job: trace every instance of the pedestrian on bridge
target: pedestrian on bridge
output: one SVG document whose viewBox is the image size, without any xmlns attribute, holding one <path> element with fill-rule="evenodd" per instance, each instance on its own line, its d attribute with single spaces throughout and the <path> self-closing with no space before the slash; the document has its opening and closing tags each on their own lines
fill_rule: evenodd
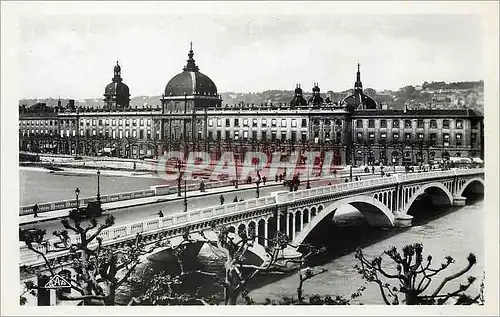
<svg viewBox="0 0 500 317">
<path fill-rule="evenodd" d="M 233 203 L 237 203 L 238 201 L 238 199 L 236 195 L 233 200 Z"/>
<path fill-rule="evenodd" d="M 221 205 L 223 205 L 225 201 L 225 199 L 223 195 L 221 193 L 220 197 L 220 201 Z"/>
<path fill-rule="evenodd" d="M 266 176 L 263 176 L 262 179 L 264 187 L 267 179 Z"/>
<path fill-rule="evenodd" d="M 275 182 L 278 182 L 278 174 L 275 174 Z"/>
<path fill-rule="evenodd" d="M 159 218 L 164 217 L 164 213 L 163 215 L 161 208 L 158 213 L 158 216 L 161 217 Z"/>
<path fill-rule="evenodd" d="M 38 217 L 38 213 L 39 209 L 38 204 L 35 204 L 33 207 L 33 212 L 34 218 L 37 218 Z"/>
</svg>

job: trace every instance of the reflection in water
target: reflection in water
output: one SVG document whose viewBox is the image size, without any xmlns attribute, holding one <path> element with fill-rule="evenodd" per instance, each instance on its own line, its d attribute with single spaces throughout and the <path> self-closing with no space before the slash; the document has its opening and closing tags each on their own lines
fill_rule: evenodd
<svg viewBox="0 0 500 317">
<path fill-rule="evenodd" d="M 370 227 L 360 213 L 348 208 L 338 211 L 334 218 L 325 219 L 308 238 L 309 242 L 319 247 L 325 246 L 329 253 L 314 259 L 310 265 L 317 265 L 327 268 L 328 272 L 307 282 L 304 287 L 305 294 L 340 295 L 348 297 L 365 283 L 354 268 L 356 261 L 353 253 L 357 246 L 364 247 L 366 255 L 375 256 L 380 255 L 391 246 L 401 247 L 405 245 L 420 242 L 424 244 L 424 255 L 432 254 L 438 266 L 447 254 L 455 258 L 456 264 L 450 267 L 449 273 L 456 272 L 466 265 L 466 258 L 469 252 L 475 252 L 479 263 L 468 273 L 478 278 L 469 291 L 477 294 L 483 273 L 484 263 L 482 224 L 484 202 L 476 197 L 463 207 L 435 207 L 430 205 L 427 199 L 420 199 L 408 212 L 414 216 L 414 224 L 411 228 L 395 229 L 382 229 Z M 284 296 L 295 296 L 298 279 L 297 274 L 292 272 L 284 275 L 263 275 L 249 283 L 250 295 L 256 302 L 264 302 L 266 298 L 278 299 Z M 223 264 L 209 247 L 203 247 L 197 262 L 192 264 L 200 268 L 223 275 Z M 185 286 L 187 290 L 194 291 L 202 285 L 202 295 L 209 295 L 221 290 L 209 277 L 197 277 L 188 281 Z M 383 304 L 380 294 L 376 286 L 372 284 L 366 284 L 367 287 L 362 296 L 352 303 Z M 163 263 L 148 263 L 143 264 L 154 272 L 163 270 L 176 271 L 175 265 Z M 125 290 L 121 295 L 122 302 L 126 304 L 132 290 Z M 132 293 L 140 293 L 141 289 L 133 289 Z M 144 275 L 146 285 L 149 277 Z"/>
</svg>

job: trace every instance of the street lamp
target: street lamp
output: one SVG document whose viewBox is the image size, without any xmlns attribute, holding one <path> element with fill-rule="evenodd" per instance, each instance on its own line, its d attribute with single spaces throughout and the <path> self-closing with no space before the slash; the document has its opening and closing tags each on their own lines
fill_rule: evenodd
<svg viewBox="0 0 500 317">
<path fill-rule="evenodd" d="M 76 201 L 76 206 L 77 204 L 76 208 L 78 212 L 79 209 L 79 194 L 80 192 L 79 188 L 77 188 L 75 189 Z"/>
<path fill-rule="evenodd" d="M 256 187 L 257 185 L 256 190 L 256 195 L 258 199 L 260 196 L 260 186 L 259 188 L 260 183 L 260 179 L 259 178 L 256 182 Z"/>
<path fill-rule="evenodd" d="M 352 183 L 352 163 L 350 166 L 350 180 Z"/>
<path fill-rule="evenodd" d="M 307 172 L 307 180 L 306 189 L 310 189 L 311 188 L 310 184 L 309 173 L 309 169 L 308 165 L 310 164 L 306 164 Z"/>
<path fill-rule="evenodd" d="M 184 212 L 187 212 L 188 205 L 187 198 L 187 182 L 185 179 L 184 186 L 184 204 L 183 202 L 184 208 Z"/>
<path fill-rule="evenodd" d="M 100 174 L 101 174 L 99 170 L 97 172 L 97 200 L 100 204 Z"/>
<path fill-rule="evenodd" d="M 238 169 L 237 160 L 235 160 L 235 179 L 234 181 L 235 185 L 235 189 L 238 189 Z"/>
<path fill-rule="evenodd" d="M 178 183 L 178 191 L 177 196 L 180 197 L 181 197 L 181 173 L 180 168 L 181 168 L 180 164 L 180 160 L 177 161 L 178 175 L 177 181 Z"/>
</svg>

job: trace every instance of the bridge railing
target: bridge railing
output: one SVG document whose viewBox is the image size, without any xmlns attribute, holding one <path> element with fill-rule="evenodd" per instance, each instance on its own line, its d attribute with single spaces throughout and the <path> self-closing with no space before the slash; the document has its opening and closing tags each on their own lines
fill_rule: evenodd
<svg viewBox="0 0 500 317">
<path fill-rule="evenodd" d="M 141 198 L 165 195 L 177 193 L 177 186 L 161 185 L 154 186 L 150 186 L 150 189 L 141 190 L 128 192 L 104 195 L 100 195 L 101 202 L 106 203 Z M 64 200 L 37 204 L 39 208 L 39 213 L 70 208 L 76 208 L 77 204 L 76 199 L 72 199 L 68 200 Z M 204 187 L 208 189 L 230 186 L 232 182 L 228 181 L 220 181 L 216 182 L 207 182 Z M 20 207 L 19 216 L 33 214 L 33 205 Z M 81 207 L 85 206 L 88 202 L 97 200 L 96 196 L 81 198 L 79 201 Z M 199 184 L 190 184 L 186 186 L 186 191 L 192 191 L 199 190 Z M 182 190 L 184 190 L 184 186 L 182 186 Z"/>
<path fill-rule="evenodd" d="M 209 218 L 255 208 L 269 206 L 277 203 L 276 196 L 267 196 L 260 198 L 252 199 L 241 202 L 227 204 L 209 208 L 195 210 L 184 213 L 173 214 L 162 217 L 154 218 L 119 226 L 113 226 L 102 231 L 99 236 L 103 241 L 107 241 L 119 238 L 136 236 L 136 234 L 170 227 L 194 221 L 207 219 Z M 43 252 L 60 250 L 55 246 L 61 240 L 57 238 L 53 238 L 37 246 L 37 250 Z M 73 243 L 81 243 L 81 237 L 78 235 L 72 235 L 69 240 Z M 88 232 L 88 237 L 96 232 L 95 229 Z"/>
<path fill-rule="evenodd" d="M 285 192 L 277 193 L 278 202 L 285 202 L 320 195 L 345 191 L 363 188 L 368 188 L 379 185 L 394 184 L 403 181 L 426 179 L 440 177 L 448 177 L 458 175 L 469 175 L 481 173 L 484 173 L 484 169 L 478 168 L 476 169 L 459 169 L 443 171 L 434 171 L 417 173 L 399 174 L 389 177 L 384 177 L 332 185 L 286 193 Z"/>
</svg>

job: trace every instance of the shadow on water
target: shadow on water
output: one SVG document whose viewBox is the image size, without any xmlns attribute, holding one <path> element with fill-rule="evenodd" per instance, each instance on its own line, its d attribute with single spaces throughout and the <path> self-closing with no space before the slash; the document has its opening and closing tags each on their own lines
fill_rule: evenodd
<svg viewBox="0 0 500 317">
<path fill-rule="evenodd" d="M 319 247 L 325 247 L 328 253 L 312 258 L 308 264 L 312 266 L 323 265 L 330 262 L 339 257 L 353 253 L 357 247 L 365 248 L 392 237 L 406 232 L 412 228 L 397 228 L 383 229 L 370 226 L 360 212 L 356 212 L 335 216 L 334 218 L 328 217 L 323 220 L 308 237 L 306 242 Z M 452 207 L 448 206 L 438 207 L 433 205 L 429 197 L 423 195 L 413 204 L 408 213 L 414 217 L 412 226 L 421 226 L 450 214 L 463 207 Z M 223 291 L 210 277 L 197 275 L 196 277 L 187 280 L 183 289 L 188 292 L 194 293 L 198 287 L 202 287 L 200 295 L 207 296 Z M 217 272 L 221 278 L 224 274 L 224 268 L 221 259 L 214 256 L 211 251 L 203 250 L 197 260 L 192 262 L 193 268 L 197 268 L 211 272 Z M 256 289 L 275 282 L 294 273 L 290 272 L 285 274 L 275 275 L 277 274 L 262 275 L 258 278 L 250 281 L 248 285 L 249 290 Z M 149 263 L 145 265 L 152 269 L 152 272 L 159 272 L 165 270 L 175 273 L 179 270 L 176 263 Z M 466 204 L 471 205 L 483 199 L 483 194 L 468 194 Z M 150 278 L 150 274 L 144 275 L 145 285 Z M 132 293 L 139 293 L 143 290 L 137 289 Z"/>
</svg>

